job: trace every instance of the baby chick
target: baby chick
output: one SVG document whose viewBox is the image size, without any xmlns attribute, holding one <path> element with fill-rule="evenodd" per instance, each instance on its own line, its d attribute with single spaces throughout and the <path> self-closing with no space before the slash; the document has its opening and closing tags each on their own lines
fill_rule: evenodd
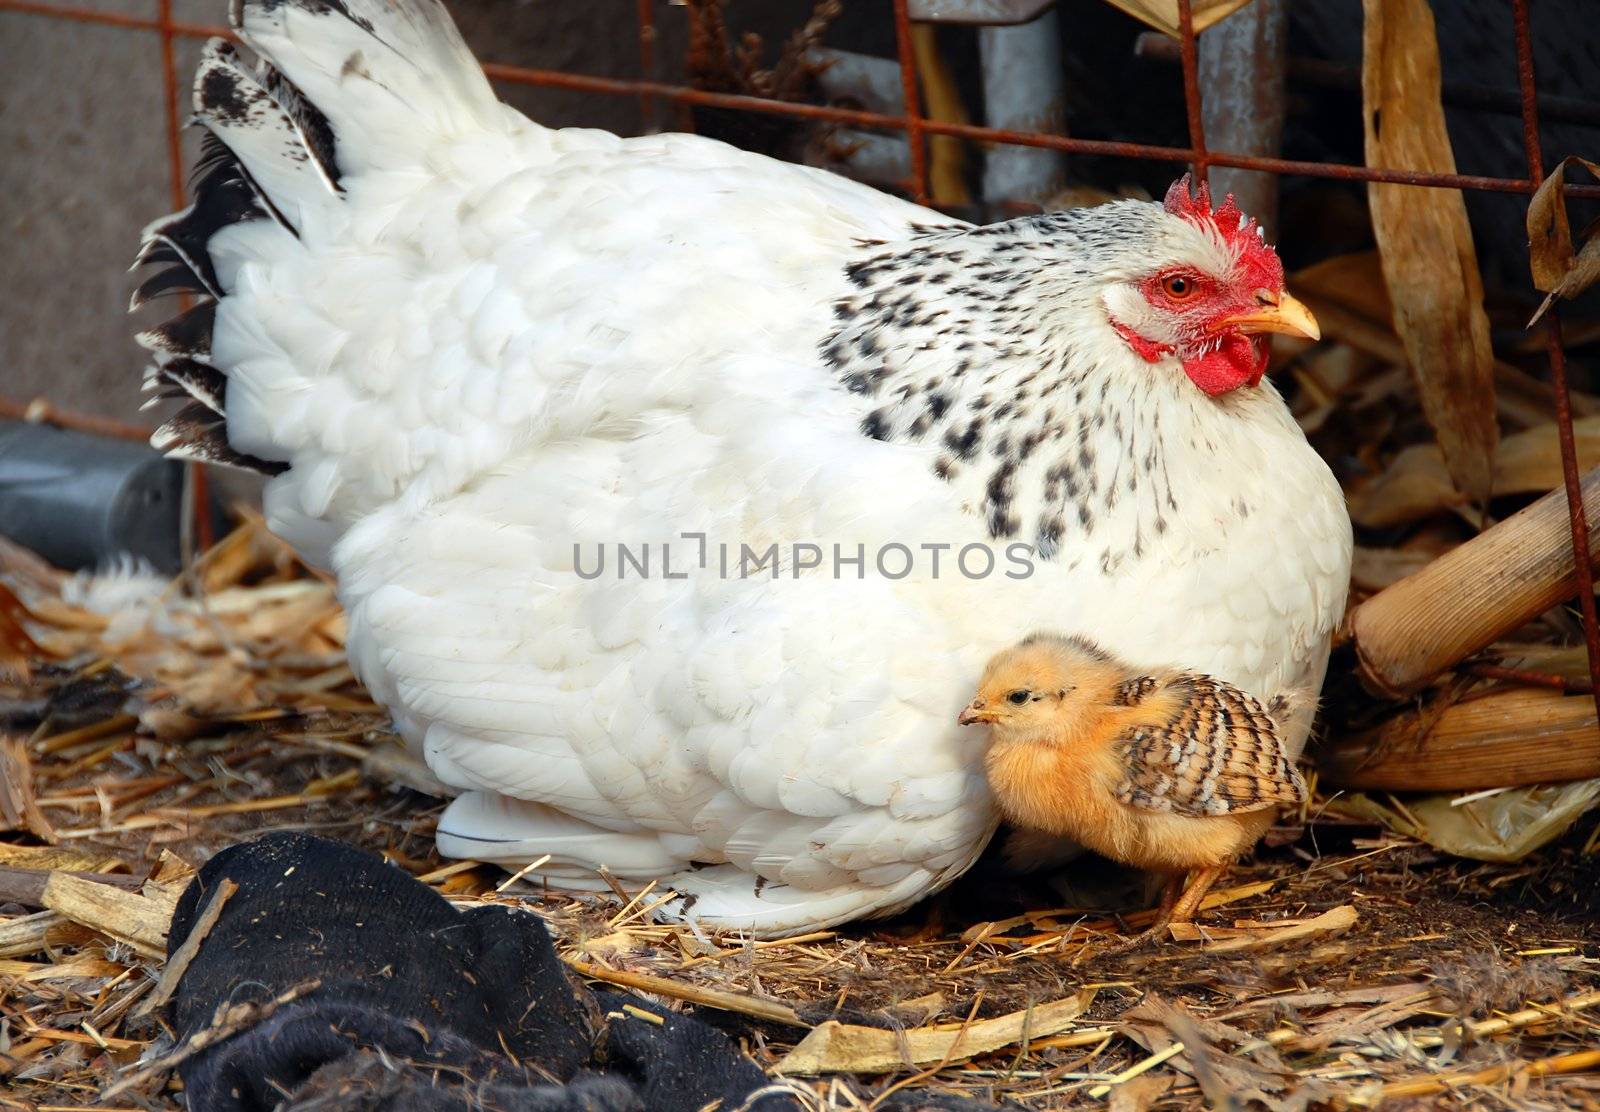
<svg viewBox="0 0 1600 1112">
<path fill-rule="evenodd" d="M 1278 804 L 1303 802 L 1307 789 L 1282 744 L 1279 722 L 1288 701 L 1275 699 L 1271 712 L 1252 696 L 1208 675 L 1168 671 L 1145 676 L 1080 637 L 1037 633 L 988 661 L 977 695 L 958 717 L 961 724 L 989 723 L 991 740 L 985 757 L 987 778 L 1002 812 L 1014 825 L 1070 838 L 1110 858 L 1136 867 L 1170 873 L 1155 924 L 1120 950 L 1153 938 L 1171 923 L 1191 921 L 1207 891 L 1239 855 L 1251 848 L 1272 822 Z"/>
</svg>

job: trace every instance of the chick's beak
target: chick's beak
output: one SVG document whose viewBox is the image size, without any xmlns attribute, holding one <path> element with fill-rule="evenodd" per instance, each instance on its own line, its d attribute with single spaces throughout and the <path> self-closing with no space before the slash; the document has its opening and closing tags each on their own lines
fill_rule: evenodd
<svg viewBox="0 0 1600 1112">
<path fill-rule="evenodd" d="M 1320 330 L 1313 314 L 1304 304 L 1286 292 L 1274 294 L 1264 291 L 1259 296 L 1259 306 L 1256 310 L 1223 318 L 1213 323 L 1211 330 L 1233 329 L 1247 334 L 1275 332 L 1315 341 L 1320 339 Z"/>
<path fill-rule="evenodd" d="M 981 698 L 977 698 L 971 704 L 964 708 L 958 717 L 958 725 L 970 725 L 978 723 L 992 723 L 996 720 L 993 712 L 985 709 L 985 701 Z"/>
</svg>

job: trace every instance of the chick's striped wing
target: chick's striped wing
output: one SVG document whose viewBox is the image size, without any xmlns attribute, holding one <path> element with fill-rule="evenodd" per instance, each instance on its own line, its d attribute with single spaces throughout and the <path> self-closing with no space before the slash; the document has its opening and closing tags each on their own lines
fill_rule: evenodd
<svg viewBox="0 0 1600 1112">
<path fill-rule="evenodd" d="M 1178 698 L 1166 723 L 1144 723 L 1130 728 L 1118 739 L 1125 775 L 1118 787 L 1119 801 L 1142 810 L 1196 816 L 1214 816 L 1258 810 L 1281 804 L 1304 801 L 1306 787 L 1284 746 L 1280 726 L 1259 701 L 1237 688 L 1208 676 L 1185 676 L 1164 686 L 1168 693 Z"/>
</svg>

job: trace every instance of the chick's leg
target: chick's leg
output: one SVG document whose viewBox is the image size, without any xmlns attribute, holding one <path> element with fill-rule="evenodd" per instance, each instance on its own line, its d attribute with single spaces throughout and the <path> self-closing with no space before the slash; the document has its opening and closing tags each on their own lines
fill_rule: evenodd
<svg viewBox="0 0 1600 1112">
<path fill-rule="evenodd" d="M 1174 912 L 1184 886 L 1185 874 L 1178 873 L 1170 876 L 1163 887 L 1155 918 L 1150 927 L 1139 937 L 1153 936 L 1165 930 L 1172 920 Z"/>
<path fill-rule="evenodd" d="M 1227 865 L 1194 870 L 1190 875 L 1189 884 L 1171 910 L 1169 922 L 1183 923 L 1192 921 L 1200 907 L 1201 902 L 1218 879 L 1226 872 Z"/>
<path fill-rule="evenodd" d="M 1170 877 L 1164 886 L 1154 921 L 1146 930 L 1108 947 L 1094 949 L 1093 954 L 1097 957 L 1115 956 L 1137 949 L 1157 940 L 1173 920 L 1174 910 L 1179 900 L 1185 877 L 1181 872 Z M 1080 954 L 1080 961 L 1084 955 Z"/>
</svg>

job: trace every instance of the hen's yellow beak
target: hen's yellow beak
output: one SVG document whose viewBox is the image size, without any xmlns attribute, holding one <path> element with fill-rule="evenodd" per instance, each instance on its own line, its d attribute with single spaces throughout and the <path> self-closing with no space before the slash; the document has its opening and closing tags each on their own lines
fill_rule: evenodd
<svg viewBox="0 0 1600 1112">
<path fill-rule="evenodd" d="M 1275 294 L 1264 292 L 1260 295 L 1260 306 L 1257 310 L 1222 318 L 1212 323 L 1210 330 L 1234 329 L 1248 334 L 1276 332 L 1315 341 L 1320 339 L 1320 330 L 1313 314 L 1304 304 L 1286 292 Z"/>
</svg>

